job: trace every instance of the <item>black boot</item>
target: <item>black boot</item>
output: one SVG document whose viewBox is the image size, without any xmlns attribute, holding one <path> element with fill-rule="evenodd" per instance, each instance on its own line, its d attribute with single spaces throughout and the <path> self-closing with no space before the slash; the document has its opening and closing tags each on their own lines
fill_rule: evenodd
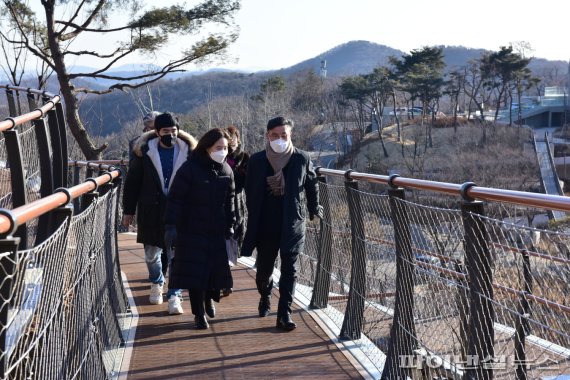
<svg viewBox="0 0 570 380">
<path fill-rule="evenodd" d="M 278 316 L 277 320 L 276 327 L 283 330 L 290 331 L 294 330 L 297 326 L 291 319 L 290 314 L 287 314 L 283 316 Z"/>
<path fill-rule="evenodd" d="M 195 316 L 195 325 L 196 329 L 200 329 L 200 330 L 209 328 L 209 325 L 205 316 L 203 315 L 199 316 Z"/>
<path fill-rule="evenodd" d="M 271 296 L 262 296 L 260 299 L 258 309 L 259 313 L 259 317 L 265 317 L 269 315 L 270 313 L 270 304 Z"/>
<path fill-rule="evenodd" d="M 211 298 L 207 297 L 205 301 L 205 311 L 207 315 L 211 318 L 215 318 L 215 311 L 216 313 L 215 307 Z"/>
</svg>

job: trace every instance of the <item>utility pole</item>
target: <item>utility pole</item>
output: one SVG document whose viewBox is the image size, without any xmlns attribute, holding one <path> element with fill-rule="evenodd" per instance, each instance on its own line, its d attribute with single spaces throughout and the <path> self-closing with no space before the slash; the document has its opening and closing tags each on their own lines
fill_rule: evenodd
<svg viewBox="0 0 570 380">
<path fill-rule="evenodd" d="M 325 96 L 324 81 L 326 77 L 327 73 L 326 64 L 326 60 L 322 59 L 320 62 L 320 77 L 321 81 L 320 90 L 321 99 L 320 108 L 319 123 L 323 126 L 321 134 L 322 134 L 321 138 L 322 137 L 326 136 L 328 132 L 326 127 L 325 106 Z M 323 149 L 323 141 L 326 139 L 321 139 L 321 142 L 319 150 L 319 156 Z M 327 168 L 330 163 L 330 160 L 327 164 Z"/>
<path fill-rule="evenodd" d="M 325 122 L 325 96 L 324 81 L 326 77 L 327 73 L 326 63 L 327 63 L 325 59 L 322 59 L 320 63 L 320 67 L 321 91 L 321 95 L 320 116 L 321 122 L 324 126 Z"/>
<path fill-rule="evenodd" d="M 321 83 L 323 83 L 327 75 L 326 60 L 322 59 L 324 60 L 321 60 L 320 73 Z M 569 67 L 569 71 L 570 73 L 570 69 Z"/>
<path fill-rule="evenodd" d="M 565 90 L 564 105 L 565 110 L 564 114 L 565 120 L 564 119 L 564 124 L 566 124 L 568 120 L 567 116 L 570 111 L 570 107 L 568 103 L 568 96 L 570 93 L 570 61 L 569 59 L 568 68 L 567 85 Z"/>
</svg>

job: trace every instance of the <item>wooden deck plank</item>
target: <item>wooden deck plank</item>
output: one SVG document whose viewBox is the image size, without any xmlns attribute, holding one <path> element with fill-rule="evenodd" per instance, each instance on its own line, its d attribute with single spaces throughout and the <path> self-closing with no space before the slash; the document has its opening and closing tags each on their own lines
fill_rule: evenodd
<svg viewBox="0 0 570 380">
<path fill-rule="evenodd" d="M 216 318 L 210 320 L 210 330 L 195 330 L 187 294 L 185 292 L 183 305 L 185 313 L 179 316 L 168 316 L 166 299 L 162 305 L 152 305 L 148 303 L 149 286 L 142 245 L 137 244 L 134 235 L 120 234 L 119 239 L 121 269 L 126 274 L 139 314 L 138 326 L 127 379 L 219 378 L 228 379 L 242 379 L 313 378 L 344 379 L 361 378 L 359 373 L 317 324 L 308 313 L 295 305 L 292 317 L 299 327 L 291 332 L 284 332 L 275 328 L 278 292 L 274 290 L 271 315 L 265 318 L 257 317 L 257 305 L 259 298 L 255 285 L 255 270 L 241 266 L 234 267 L 232 271 L 234 279 L 234 293 L 216 305 Z"/>
</svg>

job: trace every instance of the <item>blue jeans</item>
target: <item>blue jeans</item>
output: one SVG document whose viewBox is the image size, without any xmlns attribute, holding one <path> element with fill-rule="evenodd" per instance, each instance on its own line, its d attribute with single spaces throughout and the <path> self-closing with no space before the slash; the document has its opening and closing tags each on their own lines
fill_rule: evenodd
<svg viewBox="0 0 570 380">
<path fill-rule="evenodd" d="M 145 256 L 145 260 L 149 274 L 149 281 L 155 284 L 164 284 L 165 280 L 162 271 L 161 255 L 163 250 L 159 247 L 145 244 L 144 246 Z M 169 278 L 171 278 L 172 264 L 172 259 L 174 256 L 174 252 L 172 249 L 168 249 L 167 252 L 168 258 Z M 182 289 L 171 289 L 169 286 L 167 293 L 167 299 L 174 295 L 181 297 Z"/>
</svg>

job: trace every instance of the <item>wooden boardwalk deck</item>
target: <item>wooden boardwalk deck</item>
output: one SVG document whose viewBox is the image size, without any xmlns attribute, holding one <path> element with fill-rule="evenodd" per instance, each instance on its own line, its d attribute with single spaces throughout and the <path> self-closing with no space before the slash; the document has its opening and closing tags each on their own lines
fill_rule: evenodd
<svg viewBox="0 0 570 380">
<path fill-rule="evenodd" d="M 187 294 L 183 303 L 185 314 L 171 317 L 167 312 L 167 301 L 160 305 L 149 305 L 148 300 L 149 286 L 142 245 L 136 243 L 135 236 L 131 234 L 119 234 L 121 269 L 126 275 L 138 313 L 138 321 L 133 349 L 129 356 L 128 379 L 263 379 L 296 378 L 314 379 L 318 378 L 337 379 L 363 378 L 356 369 L 307 312 L 295 306 L 292 317 L 299 327 L 291 332 L 283 332 L 275 328 L 278 291 L 274 290 L 272 314 L 265 318 L 258 318 L 257 313 L 258 294 L 255 287 L 255 270 L 239 265 L 233 268 L 234 293 L 216 305 L 216 319 L 210 319 L 210 330 L 195 330 Z"/>
</svg>

